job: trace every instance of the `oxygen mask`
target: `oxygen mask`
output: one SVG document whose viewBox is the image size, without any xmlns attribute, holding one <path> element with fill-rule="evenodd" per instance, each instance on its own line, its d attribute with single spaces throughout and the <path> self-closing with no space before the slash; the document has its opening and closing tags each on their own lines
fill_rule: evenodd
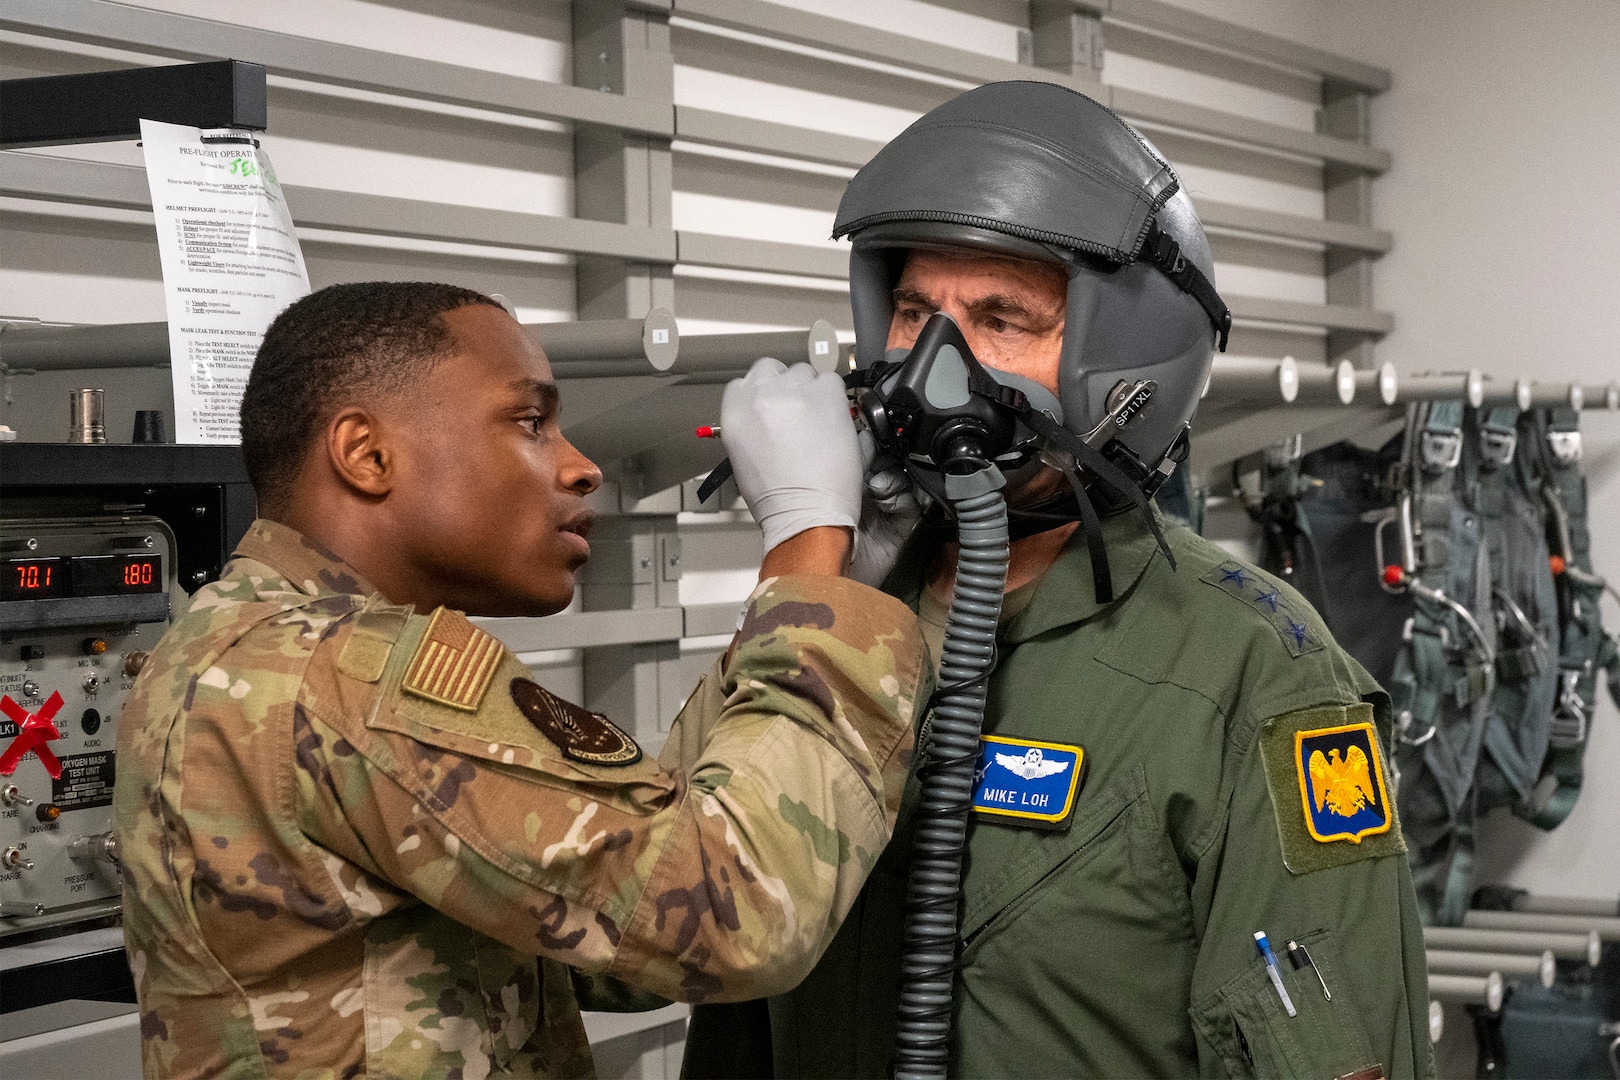
<svg viewBox="0 0 1620 1080">
<path fill-rule="evenodd" d="M 857 412 L 881 452 L 902 462 L 916 489 L 933 501 L 948 502 L 945 477 L 967 475 L 993 463 L 1015 491 L 1042 468 L 1040 459 L 1045 440 L 1024 419 L 1032 412 L 1043 414 L 1055 424 L 1062 424 L 1062 409 L 1055 394 L 1029 378 L 980 365 L 953 317 L 940 311 L 931 317 L 909 350 L 891 349 L 886 360 L 850 377 L 858 391 Z"/>
<path fill-rule="evenodd" d="M 886 360 L 846 376 L 846 385 L 857 393 L 857 414 L 880 451 L 901 463 L 922 503 L 940 505 L 960 523 L 959 504 L 972 476 L 994 475 L 996 489 L 1009 488 L 1015 498 L 1013 539 L 1078 520 L 1090 555 L 1097 603 L 1112 603 L 1114 593 L 1103 540 L 1098 500 L 1107 513 L 1135 508 L 1173 569 L 1176 563 L 1147 499 L 1186 454 L 1186 425 L 1171 452 L 1156 468 L 1147 469 L 1117 436 L 1150 408 L 1158 387 L 1154 380 L 1119 380 L 1108 393 L 1105 416 L 1083 436 L 1066 430 L 1058 396 L 1032 379 L 980 365 L 955 321 L 945 312 L 934 313 L 910 350 L 892 350 Z M 1031 506 L 1018 499 L 1038 473 L 1048 466 L 1065 476 L 1069 488 Z M 731 474 L 729 459 L 721 462 L 697 490 L 700 502 L 708 499 Z"/>
</svg>

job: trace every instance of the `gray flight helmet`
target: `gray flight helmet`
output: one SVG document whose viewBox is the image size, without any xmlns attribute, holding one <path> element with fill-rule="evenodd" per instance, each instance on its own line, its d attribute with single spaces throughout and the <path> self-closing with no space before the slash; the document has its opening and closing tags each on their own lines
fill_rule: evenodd
<svg viewBox="0 0 1620 1080">
<path fill-rule="evenodd" d="M 892 292 L 910 249 L 935 248 L 1037 260 L 1060 265 L 1068 272 L 1067 308 L 1058 387 L 1065 428 L 1084 436 L 1106 417 L 1109 392 L 1121 380 L 1152 379 L 1158 386 L 1151 404 L 1118 436 L 1146 470 L 1154 470 L 1175 449 L 1207 383 L 1217 342 L 1223 350 L 1231 316 L 1213 287 L 1213 259 L 1203 228 L 1171 167 L 1141 135 L 1093 99 L 1055 84 L 1019 81 L 988 84 L 966 92 L 925 115 L 880 151 L 850 182 L 838 210 L 833 235 L 851 237 L 851 298 L 857 342 L 856 365 L 863 368 L 882 360 L 894 309 Z"/>
</svg>

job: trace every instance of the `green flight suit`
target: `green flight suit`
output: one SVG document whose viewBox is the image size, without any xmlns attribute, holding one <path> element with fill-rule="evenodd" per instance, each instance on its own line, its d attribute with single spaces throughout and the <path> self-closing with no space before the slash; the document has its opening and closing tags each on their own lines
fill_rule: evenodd
<svg viewBox="0 0 1620 1080">
<path fill-rule="evenodd" d="M 1384 777 L 1389 731 L 1388 698 L 1336 643 L 1296 592 L 1178 525 L 1165 530 L 1179 568 L 1172 571 L 1135 514 L 1104 522 L 1119 601 L 1097 606 L 1086 548 L 1077 536 L 1040 582 L 1028 604 L 1003 622 L 988 706 L 986 733 L 1083 747 L 1086 768 L 1068 829 L 1044 832 L 973 814 L 966 860 L 951 1076 L 1261 1076 L 1432 1075 L 1425 957 L 1409 867 Z M 697 1008 L 687 1043 L 688 1075 L 890 1076 L 905 877 L 917 783 L 912 777 L 895 836 L 828 952 L 801 987 L 765 1002 Z M 1311 815 L 1295 735 L 1359 722 L 1374 722 L 1373 764 L 1387 815 L 1381 834 L 1316 840 L 1306 827 Z M 888 589 L 915 604 L 920 591 L 925 552 L 904 551 Z M 1254 931 L 1269 934 L 1297 1016 L 1288 1017 L 1255 947 Z M 1284 951 L 1290 939 L 1305 945 L 1332 998 L 1309 967 L 1296 971 Z"/>
</svg>

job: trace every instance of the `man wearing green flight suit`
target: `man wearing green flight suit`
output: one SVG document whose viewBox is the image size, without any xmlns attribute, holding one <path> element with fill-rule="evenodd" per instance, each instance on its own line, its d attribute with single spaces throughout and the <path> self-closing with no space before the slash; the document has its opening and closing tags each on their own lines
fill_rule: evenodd
<svg viewBox="0 0 1620 1080">
<path fill-rule="evenodd" d="M 928 676 L 915 619 L 903 604 L 842 576 L 862 490 L 859 452 L 839 379 L 765 360 L 727 388 L 721 415 L 738 482 L 765 534 L 766 561 L 731 648 L 693 693 L 657 762 L 611 720 L 551 695 L 503 646 L 463 614 L 544 615 L 566 607 L 589 551 L 587 497 L 602 476 L 560 433 L 558 391 L 538 344 L 490 297 L 452 286 L 417 283 L 335 285 L 296 302 L 268 329 L 242 405 L 243 451 L 261 511 L 220 580 L 201 589 L 144 666 L 122 718 L 115 809 L 123 856 L 125 932 L 140 1003 L 144 1069 L 149 1077 L 553 1077 L 593 1073 L 579 1009 L 625 1001 L 627 986 L 690 1002 L 750 997 L 791 988 L 821 953 L 890 834 L 909 751 L 913 704 Z M 816 432 L 821 453 L 805 460 L 783 432 Z"/>
<path fill-rule="evenodd" d="M 1155 514 L 1163 540 L 1117 491 L 1049 440 L 1037 463 L 1009 481 L 1010 561 L 967 833 L 946 1071 L 950 1076 L 1087 1077 L 1155 1076 L 1406 1077 L 1432 1074 L 1422 933 L 1386 770 L 1389 698 L 1331 639 L 1317 616 L 1293 589 Z M 852 239 L 851 286 L 860 368 L 910 348 L 936 312 L 952 316 L 980 364 L 1036 382 L 1058 400 L 1049 417 L 1092 446 L 1148 496 L 1185 455 L 1188 424 L 1231 321 L 1213 286 L 1213 261 L 1201 225 L 1169 166 L 1139 135 L 1089 98 L 1047 83 L 996 83 L 968 92 L 917 121 L 851 180 L 834 231 Z M 907 871 L 919 790 L 911 777 L 895 837 L 823 960 L 799 988 L 762 1002 L 697 1008 L 686 1047 L 689 1076 L 893 1076 Z M 938 657 L 957 566 L 952 527 L 934 508 L 919 519 L 902 468 L 881 458 L 872 466 L 857 569 L 915 607 Z M 1115 392 L 1124 380 L 1152 382 L 1151 401 L 1133 416 Z M 917 759 L 928 760 L 928 720 L 923 717 Z"/>
</svg>

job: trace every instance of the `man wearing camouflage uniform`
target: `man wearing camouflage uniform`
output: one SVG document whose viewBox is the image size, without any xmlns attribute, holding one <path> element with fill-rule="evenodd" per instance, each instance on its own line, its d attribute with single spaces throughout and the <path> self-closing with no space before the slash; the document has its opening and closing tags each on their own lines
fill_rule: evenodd
<svg viewBox="0 0 1620 1080">
<path fill-rule="evenodd" d="M 641 990 L 690 1002 L 778 993 L 796 983 L 820 955 L 889 837 L 910 745 L 910 718 L 927 666 L 914 618 L 902 603 L 843 577 L 862 479 L 839 380 L 765 361 L 727 392 L 722 422 L 741 486 L 766 534 L 767 559 L 731 649 L 696 688 L 657 763 L 612 721 L 557 698 L 464 613 L 541 615 L 565 607 L 588 551 L 586 496 L 601 474 L 561 436 L 548 363 L 518 324 L 485 296 L 441 285 L 336 285 L 294 304 L 268 331 L 243 404 L 244 452 L 262 509 L 220 581 L 203 588 L 153 652 L 124 713 L 115 811 L 125 859 L 125 928 L 140 1001 L 144 1064 L 148 1076 L 588 1076 L 593 1068 L 578 1005 Z M 816 431 L 826 454 L 794 462 L 765 417 Z"/>
</svg>

